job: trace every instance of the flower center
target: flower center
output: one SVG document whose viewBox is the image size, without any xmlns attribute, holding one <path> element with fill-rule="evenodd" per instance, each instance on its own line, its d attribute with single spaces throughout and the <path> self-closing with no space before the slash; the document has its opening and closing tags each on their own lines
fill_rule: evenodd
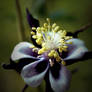
<svg viewBox="0 0 92 92">
<path fill-rule="evenodd" d="M 56 58 L 56 61 L 61 61 L 61 59 L 57 51 L 57 50 L 61 53 L 63 51 L 67 51 L 68 46 L 67 45 L 67 44 L 71 44 L 71 42 L 68 42 L 66 41 L 72 38 L 71 36 L 66 36 L 66 34 L 67 34 L 65 30 L 61 30 L 59 29 L 60 27 L 55 24 L 57 23 L 53 23 L 51 26 L 50 21 L 47 17 L 47 23 L 43 23 L 45 24 L 41 27 L 36 27 L 38 28 L 32 27 L 32 31 L 33 30 L 31 33 L 33 39 L 34 38 L 35 39 L 37 44 L 43 46 L 41 47 L 43 48 L 39 49 L 38 54 L 43 54 L 45 52 L 49 52 L 48 55 L 49 57 L 53 57 Z M 35 30 L 36 32 L 37 33 L 34 32 Z"/>
</svg>

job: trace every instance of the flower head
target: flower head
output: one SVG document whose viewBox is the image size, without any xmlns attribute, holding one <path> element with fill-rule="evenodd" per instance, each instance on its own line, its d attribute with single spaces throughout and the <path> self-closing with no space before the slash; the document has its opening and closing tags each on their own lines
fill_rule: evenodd
<svg viewBox="0 0 92 92">
<path fill-rule="evenodd" d="M 89 52 L 87 48 L 85 46 L 83 41 L 78 39 L 79 38 L 73 38 L 73 35 L 67 35 L 67 33 L 65 30 L 61 30 L 59 26 L 58 27 L 56 23 L 51 24 L 50 21 L 51 20 L 47 18 L 47 22 L 43 24 L 44 25 L 40 27 L 38 21 L 32 17 L 32 16 L 27 9 L 27 16 L 29 24 L 32 29 L 31 34 L 31 38 L 34 44 L 26 42 L 22 42 L 15 46 L 11 56 L 11 63 L 8 65 L 4 65 L 4 68 L 11 68 L 15 69 L 19 72 L 20 72 L 22 77 L 26 83 L 26 84 L 30 86 L 35 87 L 41 84 L 41 83 L 44 78 L 47 84 L 47 89 L 49 85 L 53 92 L 63 92 L 68 89 L 70 83 L 71 77 L 71 73 L 68 69 L 67 71 L 66 65 L 69 65 L 74 63 L 80 60 L 83 60 L 88 59 Z"/>
<path fill-rule="evenodd" d="M 54 58 L 58 63 L 59 61 L 63 63 L 61 64 L 64 64 L 64 62 L 62 58 L 62 56 L 60 56 L 60 53 L 64 52 L 62 51 L 67 51 L 68 47 L 69 44 L 72 44 L 71 40 L 70 42 L 67 41 L 73 38 L 71 37 L 73 36 L 66 36 L 66 32 L 65 30 L 61 30 L 58 28 L 60 27 L 55 24 L 57 23 L 53 23 L 51 26 L 50 21 L 47 17 L 47 23 L 43 23 L 45 24 L 41 27 L 36 27 L 38 28 L 32 27 L 33 32 L 32 30 L 31 34 L 33 39 L 35 39 L 37 44 L 42 46 L 41 47 L 41 48 L 38 49 L 38 54 L 41 55 L 43 54 L 48 57 L 51 65 L 52 67 L 52 63 L 55 63 L 50 59 Z M 34 31 L 35 29 L 36 33 Z M 35 50 L 35 45 L 34 48 Z"/>
</svg>

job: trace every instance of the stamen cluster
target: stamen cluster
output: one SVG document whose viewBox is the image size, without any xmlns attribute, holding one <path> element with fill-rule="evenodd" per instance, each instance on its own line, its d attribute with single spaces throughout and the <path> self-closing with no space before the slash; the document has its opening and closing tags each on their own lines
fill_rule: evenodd
<svg viewBox="0 0 92 92">
<path fill-rule="evenodd" d="M 58 24 L 54 23 L 51 25 L 50 23 L 50 19 L 47 18 L 47 23 L 43 23 L 45 24 L 41 27 L 36 27 L 38 28 L 32 27 L 32 31 L 31 34 L 33 39 L 35 39 L 37 44 L 42 46 L 42 48 L 38 50 L 38 54 L 43 54 L 44 52 L 48 52 L 48 56 L 51 58 L 54 57 L 58 62 L 62 60 L 60 56 L 59 55 L 58 50 L 61 54 L 62 51 L 67 51 L 68 46 L 67 45 L 67 44 L 71 44 L 71 42 L 68 42 L 66 41 L 72 38 L 72 36 L 66 36 L 66 34 L 67 34 L 65 30 L 60 30 L 60 27 L 56 25 Z"/>
</svg>

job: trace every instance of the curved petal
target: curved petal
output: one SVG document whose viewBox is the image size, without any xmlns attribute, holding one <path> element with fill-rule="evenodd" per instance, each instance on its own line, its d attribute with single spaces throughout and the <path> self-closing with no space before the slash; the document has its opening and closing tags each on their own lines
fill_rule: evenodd
<svg viewBox="0 0 92 92">
<path fill-rule="evenodd" d="M 67 70 L 66 67 L 61 65 L 62 66 L 59 66 L 60 67 L 58 71 L 57 69 L 58 74 L 58 76 L 56 72 L 54 71 L 52 71 L 56 69 L 55 68 L 52 70 L 50 71 L 49 76 L 51 87 L 52 88 L 54 92 L 63 92 L 69 88 L 71 78 L 71 74 L 70 71 Z M 53 72 L 54 72 L 54 73 L 53 74 Z M 56 74 L 56 75 L 55 76 L 55 74 Z M 57 75 L 57 78 L 56 76 Z M 58 66 L 57 66 L 57 67 L 58 67 Z"/>
<path fill-rule="evenodd" d="M 72 44 L 70 45 L 68 45 L 68 50 L 67 55 L 64 59 L 65 61 L 70 60 L 74 60 L 82 58 L 85 53 L 89 51 L 88 50 L 85 46 L 83 41 L 78 39 L 71 39 L 66 42 L 72 42 Z"/>
<path fill-rule="evenodd" d="M 39 21 L 33 17 L 30 13 L 28 9 L 26 9 L 27 15 L 27 19 L 29 24 L 31 28 L 33 27 L 37 27 L 35 28 L 39 27 Z M 31 40 L 33 44 L 37 47 L 41 48 L 41 46 L 36 43 L 35 39 L 32 38 L 32 34 L 31 36 Z M 32 31 L 36 33 L 35 29 L 34 31 L 33 29 Z"/>
<path fill-rule="evenodd" d="M 11 58 L 12 60 L 17 62 L 17 60 L 24 58 L 29 58 L 36 59 L 37 53 L 32 51 L 32 48 L 29 48 L 33 45 L 31 43 L 25 42 L 21 42 L 17 45 L 16 45 L 12 53 Z"/>
<path fill-rule="evenodd" d="M 27 19 L 30 26 L 31 27 L 38 27 L 39 25 L 39 21 L 37 19 L 33 18 L 33 17 L 30 13 L 28 9 L 26 9 L 27 15 Z"/>
<path fill-rule="evenodd" d="M 45 75 L 47 71 L 49 66 L 47 61 L 46 61 L 42 58 L 41 60 L 37 61 L 34 62 L 25 66 L 22 70 L 21 75 L 25 82 L 30 86 L 35 87 L 39 85 L 40 85 L 40 84 L 44 78 Z"/>
</svg>

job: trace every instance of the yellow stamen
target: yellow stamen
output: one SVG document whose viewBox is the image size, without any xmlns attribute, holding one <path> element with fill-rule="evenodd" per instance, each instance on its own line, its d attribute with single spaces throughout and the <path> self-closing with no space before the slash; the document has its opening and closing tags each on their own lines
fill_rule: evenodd
<svg viewBox="0 0 92 92">
<path fill-rule="evenodd" d="M 45 47 L 46 43 L 42 43 L 42 47 Z"/>
<path fill-rule="evenodd" d="M 63 47 L 63 49 L 62 47 L 63 51 L 65 51 L 66 53 L 67 50 L 68 49 Z"/>
<path fill-rule="evenodd" d="M 31 48 L 35 48 L 35 46 L 33 45 L 31 46 L 29 47 Z"/>
<path fill-rule="evenodd" d="M 48 55 L 49 57 L 53 57 L 53 53 L 49 53 Z"/>
<path fill-rule="evenodd" d="M 59 30 L 59 26 L 56 26 L 54 30 L 56 32 Z"/>
<path fill-rule="evenodd" d="M 62 59 L 58 56 L 56 59 L 57 62 L 60 62 L 61 60 Z"/>
<path fill-rule="evenodd" d="M 56 26 L 56 23 L 55 22 L 52 26 L 53 30 Z"/>
<path fill-rule="evenodd" d="M 41 27 L 41 31 L 45 31 L 45 28 L 43 27 Z"/>
<path fill-rule="evenodd" d="M 37 44 L 42 46 L 43 47 L 38 50 L 38 54 L 44 54 L 42 53 L 47 52 L 48 53 L 48 57 L 51 58 L 55 58 L 57 62 L 58 62 L 62 61 L 62 64 L 66 63 L 63 61 L 62 60 L 62 57 L 60 57 L 60 53 L 64 52 L 62 51 L 67 51 L 68 49 L 68 45 L 66 44 L 72 44 L 72 42 L 68 42 L 67 40 L 72 39 L 72 36 L 68 36 L 65 34 L 67 34 L 65 30 L 60 30 L 60 27 L 56 25 L 58 24 L 54 23 L 52 25 L 50 24 L 50 20 L 51 19 L 47 18 L 47 22 L 43 24 L 43 26 L 35 28 L 36 27 L 32 27 L 32 30 L 36 30 L 36 33 L 32 31 L 31 34 L 33 39 L 35 39 Z M 58 52 L 59 50 L 59 54 Z M 51 63 L 51 60 L 50 61 Z"/>
<path fill-rule="evenodd" d="M 50 23 L 50 19 L 48 18 L 47 17 L 47 22 Z"/>
<path fill-rule="evenodd" d="M 41 54 L 45 52 L 46 50 L 45 46 L 44 48 L 40 49 L 38 52 L 38 54 Z"/>
<path fill-rule="evenodd" d="M 63 48 L 67 49 L 69 47 L 67 46 L 63 46 Z"/>
<path fill-rule="evenodd" d="M 65 42 L 68 44 L 72 44 L 72 42 Z"/>
<path fill-rule="evenodd" d="M 49 36 L 47 36 L 48 40 L 51 40 L 51 37 Z"/>
<path fill-rule="evenodd" d="M 39 45 L 41 45 L 42 41 L 42 39 L 40 38 L 36 40 L 36 43 Z"/>
<path fill-rule="evenodd" d="M 62 60 L 61 64 L 65 66 L 66 64 L 66 62 Z"/>
<path fill-rule="evenodd" d="M 36 30 L 38 33 L 41 32 L 41 28 L 39 27 L 38 26 Z"/>
<path fill-rule="evenodd" d="M 36 39 L 37 37 L 37 35 L 33 35 L 32 38 Z"/>
<path fill-rule="evenodd" d="M 72 37 L 70 36 L 68 36 L 64 39 L 67 40 L 72 39 Z"/>
<path fill-rule="evenodd" d="M 54 58 L 58 57 L 58 54 L 56 53 L 54 53 Z"/>
<path fill-rule="evenodd" d="M 32 30 L 36 30 L 36 28 L 34 27 L 32 27 Z"/>
<path fill-rule="evenodd" d="M 32 31 L 31 34 L 34 35 L 35 35 L 35 32 Z"/>
<path fill-rule="evenodd" d="M 51 68 L 54 64 L 54 63 L 50 58 L 49 60 Z"/>
<path fill-rule="evenodd" d="M 62 52 L 63 51 L 62 47 L 59 47 L 59 52 Z"/>
<path fill-rule="evenodd" d="M 46 23 L 44 23 L 44 27 L 47 28 L 48 24 Z"/>
</svg>

